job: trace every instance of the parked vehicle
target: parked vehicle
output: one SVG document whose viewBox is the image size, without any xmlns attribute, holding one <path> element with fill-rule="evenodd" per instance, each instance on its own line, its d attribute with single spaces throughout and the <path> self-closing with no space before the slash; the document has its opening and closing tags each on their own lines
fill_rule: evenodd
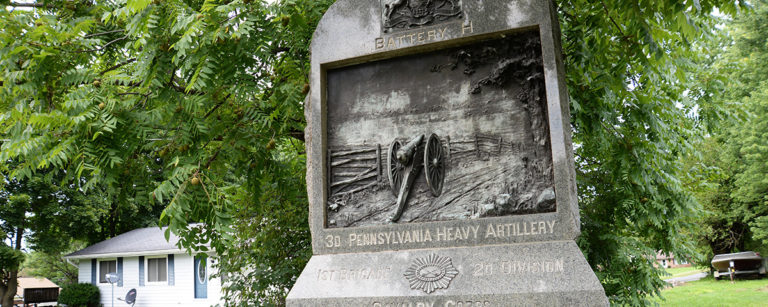
<svg viewBox="0 0 768 307">
<path fill-rule="evenodd" d="M 734 277 L 757 276 L 762 277 L 766 276 L 766 269 L 765 260 L 761 257 L 759 253 L 749 251 L 745 252 L 715 255 L 711 263 L 714 269 L 713 275 L 716 280 L 722 278 L 730 278 L 730 271 L 732 268 Z"/>
</svg>

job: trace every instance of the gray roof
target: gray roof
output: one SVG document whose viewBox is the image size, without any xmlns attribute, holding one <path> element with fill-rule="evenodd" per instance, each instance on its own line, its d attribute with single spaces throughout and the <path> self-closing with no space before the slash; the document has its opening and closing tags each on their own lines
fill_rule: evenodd
<svg viewBox="0 0 768 307">
<path fill-rule="evenodd" d="M 92 258 L 105 257 L 128 256 L 162 254 L 171 251 L 183 251 L 175 245 L 180 239 L 171 232 L 170 241 L 166 241 L 164 233 L 167 227 L 150 227 L 133 230 L 115 237 L 95 244 L 65 256 L 65 258 Z"/>
</svg>

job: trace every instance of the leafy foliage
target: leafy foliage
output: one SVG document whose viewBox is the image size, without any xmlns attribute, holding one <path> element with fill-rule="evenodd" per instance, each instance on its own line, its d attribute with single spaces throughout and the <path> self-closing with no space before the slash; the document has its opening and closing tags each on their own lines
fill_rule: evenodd
<svg viewBox="0 0 768 307">
<path fill-rule="evenodd" d="M 310 254 L 303 174 L 303 99 L 307 91 L 308 43 L 317 22 L 331 1 L 290 0 L 271 5 L 263 1 L 133 1 L 83 2 L 49 1 L 31 11 L 0 11 L 0 110 L 0 134 L 4 140 L 0 152 L 0 159 L 19 163 L 2 171 L 9 177 L 20 181 L 33 179 L 43 170 L 53 170 L 59 177 L 48 182 L 73 186 L 87 193 L 99 195 L 106 201 L 109 220 L 103 226 L 129 225 L 129 218 L 144 214 L 169 226 L 169 231 L 181 235 L 181 245 L 192 250 L 214 249 L 238 270 L 261 260 L 259 270 L 243 272 L 249 280 L 233 278 L 227 293 L 238 291 L 245 298 L 265 297 L 279 302 Z M 205 230 L 187 227 L 190 222 L 204 222 Z M 231 304 L 250 304 L 232 299 Z"/>
<path fill-rule="evenodd" d="M 658 251 L 688 256 L 694 252 L 681 233 L 700 206 L 679 179 L 685 174 L 680 158 L 696 154 L 695 142 L 706 127 L 700 123 L 728 111 L 695 96 L 699 81 L 693 79 L 704 51 L 701 43 L 714 36 L 716 19 L 710 15 L 716 7 L 724 14 L 735 14 L 739 9 L 737 1 L 625 1 L 621 0 L 583 1 L 558 1 L 563 31 L 563 43 L 571 103 L 582 225 L 581 247 L 613 303 L 623 305 L 645 305 L 649 295 L 658 295 L 664 284 L 659 278 L 652 257 Z M 697 118 L 694 114 L 700 103 L 708 111 Z"/>
<path fill-rule="evenodd" d="M 98 202 L 70 186 L 62 186 L 52 182 L 56 180 L 50 172 L 39 172 L 37 176 L 21 181 L 0 175 L 0 180 L 5 183 L 4 189 L 0 191 L 0 232 L 12 234 L 11 239 L 15 251 L 21 254 L 22 242 L 26 243 L 27 248 L 32 248 L 44 253 L 56 253 L 67 248 L 70 238 L 86 239 L 98 231 L 100 206 Z M 11 306 L 13 296 L 16 292 L 16 278 L 18 274 L 18 267 L 9 266 L 0 282 L 0 288 L 9 288 L 2 297 L 4 306 Z M 1 241 L 5 242 L 9 237 L 3 236 Z"/>
<path fill-rule="evenodd" d="M 17 248 L 14 248 L 5 244 L 4 240 L 0 242 L 0 303 L 10 305 L 13 301 L 13 297 L 16 293 L 17 277 L 19 269 L 25 258 L 25 256 L 21 250 Z M 4 233 L 0 229 L 0 234 L 5 237 Z"/>
<path fill-rule="evenodd" d="M 64 286 L 60 292 L 59 296 L 58 303 L 74 307 L 95 307 L 100 305 L 100 292 L 98 287 L 92 284 L 86 283 L 76 283 L 74 284 Z"/>
<path fill-rule="evenodd" d="M 0 269 L 0 278 L 6 279 L 10 274 L 11 271 L 17 271 L 23 262 L 25 258 L 24 254 L 19 250 L 14 249 L 0 242 Z"/>
<path fill-rule="evenodd" d="M 63 257 L 65 255 L 83 248 L 86 246 L 81 242 L 73 242 L 65 252 L 50 252 L 48 253 L 37 251 L 29 253 L 24 262 L 23 266 L 23 270 L 32 276 L 46 278 L 50 280 L 56 284 L 61 286 L 78 283 L 78 267 L 67 262 Z"/>
<path fill-rule="evenodd" d="M 717 94 L 712 97 L 713 102 L 733 109 L 732 113 L 741 115 L 734 120 L 722 122 L 702 144 L 702 156 L 692 160 L 698 168 L 710 170 L 708 176 L 696 182 L 702 185 L 694 191 L 707 212 L 695 229 L 701 250 L 707 255 L 701 262 L 706 265 L 714 254 L 751 250 L 768 252 L 765 246 L 768 241 L 768 183 L 765 179 L 768 174 L 768 144 L 766 140 L 768 133 L 768 94 L 765 77 L 768 73 L 766 43 L 768 35 L 763 25 L 768 21 L 768 1 L 753 1 L 754 10 L 738 16 L 727 27 L 731 39 L 712 48 L 723 53 L 708 66 L 712 72 L 728 80 L 728 87 L 712 86 L 709 91 Z"/>
<path fill-rule="evenodd" d="M 47 182 L 66 185 L 103 196 L 108 205 L 109 225 L 121 225 L 140 212 L 155 213 L 164 208 L 159 222 L 181 236 L 184 248 L 206 250 L 208 244 L 222 257 L 221 268 L 228 278 L 225 290 L 229 305 L 279 304 L 310 254 L 304 179 L 303 98 L 307 92 L 308 42 L 321 15 L 333 1 L 287 0 L 272 4 L 256 0 L 173 0 L 169 1 L 119 0 L 99 2 L 48 1 L 29 11 L 0 11 L 0 137 L 0 159 L 19 163 L 0 168 L 10 179 L 31 180 L 46 170 L 58 175 L 45 177 Z M 714 55 L 702 42 L 717 38 L 713 10 L 733 16 L 744 3 L 727 0 L 654 1 L 602 0 L 561 0 L 556 2 L 562 25 L 577 163 L 583 233 L 579 243 L 614 304 L 642 305 L 664 285 L 648 257 L 658 250 L 683 256 L 694 252 L 682 235 L 699 207 L 680 179 L 688 176 L 682 158 L 696 154 L 699 137 L 729 113 L 728 106 L 712 96 L 710 90 L 725 84 L 716 74 L 704 82 L 693 78 L 706 75 L 702 65 Z M 205 229 L 187 228 L 188 222 L 205 222 Z"/>
</svg>

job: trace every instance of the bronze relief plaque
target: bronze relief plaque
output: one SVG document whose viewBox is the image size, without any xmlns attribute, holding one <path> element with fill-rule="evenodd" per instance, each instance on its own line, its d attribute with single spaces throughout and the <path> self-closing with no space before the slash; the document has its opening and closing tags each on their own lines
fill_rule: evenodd
<svg viewBox="0 0 768 307">
<path fill-rule="evenodd" d="M 462 46 L 327 70 L 327 179 L 326 228 L 337 228 L 421 222 L 477 219 L 487 217 L 556 212 L 551 141 L 549 131 L 541 42 L 538 29 L 534 28 Z"/>
</svg>

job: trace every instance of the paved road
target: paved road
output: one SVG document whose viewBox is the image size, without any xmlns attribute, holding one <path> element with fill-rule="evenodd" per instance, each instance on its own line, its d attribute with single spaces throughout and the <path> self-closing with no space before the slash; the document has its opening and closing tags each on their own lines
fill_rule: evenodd
<svg viewBox="0 0 768 307">
<path fill-rule="evenodd" d="M 704 272 L 699 273 L 687 276 L 673 278 L 667 279 L 664 281 L 675 284 L 680 283 L 696 281 L 706 277 L 708 273 Z"/>
</svg>

